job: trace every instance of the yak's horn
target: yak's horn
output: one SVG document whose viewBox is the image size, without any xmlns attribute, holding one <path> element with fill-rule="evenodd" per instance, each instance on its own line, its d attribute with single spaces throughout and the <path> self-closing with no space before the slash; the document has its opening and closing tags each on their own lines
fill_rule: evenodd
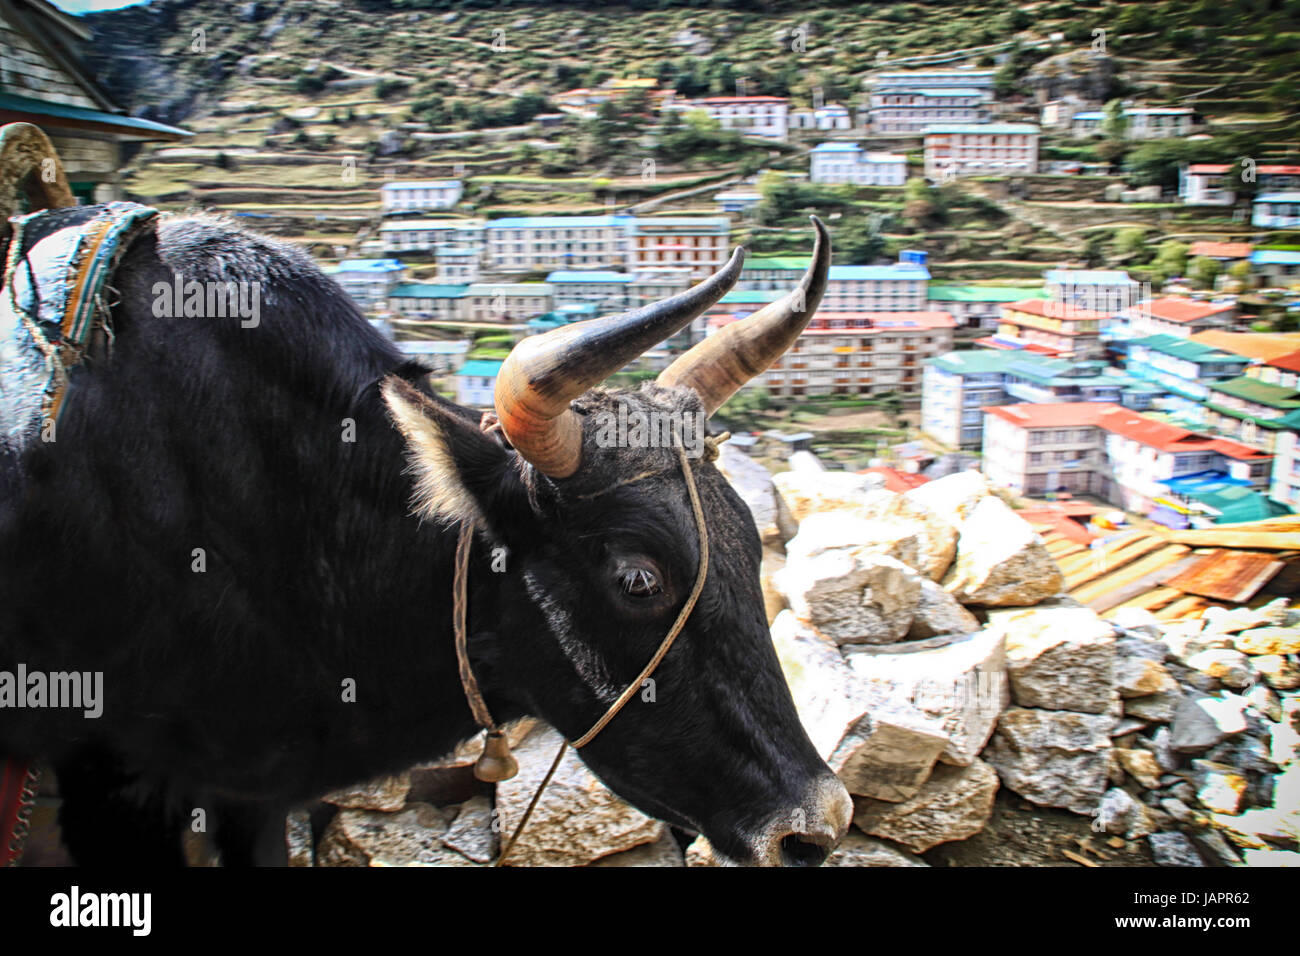
<svg viewBox="0 0 1300 956">
<path fill-rule="evenodd" d="M 723 268 L 706 280 L 677 296 L 620 314 L 584 321 L 523 339 L 514 347 L 500 370 L 495 389 L 495 406 L 503 432 L 518 452 L 544 474 L 558 479 L 575 473 L 581 461 L 581 426 L 578 415 L 569 408 L 570 402 L 650 348 L 675 333 L 723 297 L 739 277 L 744 257 L 743 248 L 737 248 Z"/>
<path fill-rule="evenodd" d="M 752 378 L 767 369 L 793 344 L 813 316 L 825 292 L 831 257 L 831 244 L 828 232 L 821 220 L 812 216 L 816 239 L 811 263 L 795 289 L 746 318 L 725 326 L 696 345 L 674 362 L 658 376 L 658 383 L 665 386 L 681 385 L 691 387 L 701 396 L 707 413 L 711 415 L 732 395 Z"/>
<path fill-rule="evenodd" d="M 33 211 L 77 205 L 57 154 L 45 133 L 31 123 L 17 122 L 0 127 L 0 236 L 9 235 L 8 218 L 19 211 L 19 195 L 25 196 L 29 209 Z"/>
</svg>

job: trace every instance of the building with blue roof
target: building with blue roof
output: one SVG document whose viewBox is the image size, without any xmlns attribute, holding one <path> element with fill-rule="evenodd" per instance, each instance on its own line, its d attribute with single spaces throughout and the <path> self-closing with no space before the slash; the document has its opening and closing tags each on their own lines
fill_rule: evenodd
<svg viewBox="0 0 1300 956">
<path fill-rule="evenodd" d="M 1098 312 L 1118 313 L 1136 304 L 1139 300 L 1141 291 L 1138 283 L 1121 270 L 1095 270 L 1049 269 L 1044 272 L 1045 287 L 1050 298 L 1054 301 Z"/>
<path fill-rule="evenodd" d="M 325 270 L 363 310 L 384 306 L 392 289 L 403 281 L 406 267 L 400 260 L 392 258 L 375 259 L 346 259 Z"/>
<path fill-rule="evenodd" d="M 810 182 L 822 184 L 847 184 L 871 186 L 903 186 L 907 177 L 907 158 L 900 154 L 867 151 L 855 143 L 821 143 L 810 152 Z"/>
<path fill-rule="evenodd" d="M 1300 228 L 1300 191 L 1260 193 L 1255 198 L 1252 210 L 1252 224 L 1263 228 Z"/>
<path fill-rule="evenodd" d="M 1300 251 L 1267 249 L 1257 249 L 1250 254 L 1250 261 L 1253 272 L 1261 277 L 1262 281 L 1268 286 L 1289 286 L 1300 283 Z"/>
<path fill-rule="evenodd" d="M 464 362 L 456 372 L 457 382 L 457 399 L 460 404 L 478 408 L 491 408 L 494 403 L 495 384 L 504 361 L 496 360 L 472 359 Z"/>
</svg>

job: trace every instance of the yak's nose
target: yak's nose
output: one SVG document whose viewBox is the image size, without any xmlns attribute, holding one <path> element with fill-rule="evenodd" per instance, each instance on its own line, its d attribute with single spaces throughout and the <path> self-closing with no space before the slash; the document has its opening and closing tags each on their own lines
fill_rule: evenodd
<svg viewBox="0 0 1300 956">
<path fill-rule="evenodd" d="M 800 867 L 821 865 L 846 834 L 852 818 L 853 805 L 847 790 L 835 775 L 826 774 L 817 779 L 800 805 L 783 812 L 772 818 L 764 829 L 760 845 L 755 848 L 760 865 Z"/>
</svg>

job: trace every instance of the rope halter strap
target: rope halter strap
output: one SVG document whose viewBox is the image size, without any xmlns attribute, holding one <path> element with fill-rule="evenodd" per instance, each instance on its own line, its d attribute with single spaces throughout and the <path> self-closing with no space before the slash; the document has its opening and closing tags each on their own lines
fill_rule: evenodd
<svg viewBox="0 0 1300 956">
<path fill-rule="evenodd" d="M 698 537 L 699 565 L 693 587 L 672 626 L 648 663 L 588 731 L 572 743 L 563 742 L 515 830 L 503 847 L 493 866 L 501 865 L 521 835 L 539 799 L 552 778 L 569 746 L 579 749 L 587 745 L 615 718 L 658 667 L 685 626 L 703 590 L 709 567 L 709 535 L 695 479 L 684 447 L 679 443 L 674 445 L 689 495 Z M 460 679 L 474 719 L 488 734 L 484 752 L 475 766 L 475 776 L 493 782 L 508 779 L 517 772 L 517 764 L 510 754 L 503 730 L 493 721 L 472 670 L 467 653 L 468 564 L 474 529 L 471 521 L 461 523 L 457 545 L 453 588 L 453 626 Z"/>
</svg>

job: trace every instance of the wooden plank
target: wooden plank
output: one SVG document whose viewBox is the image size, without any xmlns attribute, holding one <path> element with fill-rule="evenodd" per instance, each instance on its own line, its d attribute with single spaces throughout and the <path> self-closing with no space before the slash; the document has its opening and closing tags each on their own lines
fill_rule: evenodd
<svg viewBox="0 0 1300 956">
<path fill-rule="evenodd" d="M 1069 575 L 1077 572 L 1086 567 L 1090 567 L 1096 559 L 1097 552 L 1089 548 L 1079 554 L 1058 562 L 1064 574 Z M 1137 531 L 1134 535 L 1128 535 L 1105 545 L 1103 551 L 1107 556 L 1108 561 L 1112 559 L 1126 548 L 1148 540 L 1149 537 Z"/>
<path fill-rule="evenodd" d="M 1189 616 L 1196 612 L 1203 611 L 1210 603 L 1199 597 L 1191 595 L 1186 595 L 1154 614 L 1158 620 L 1167 621 Z"/>
<path fill-rule="evenodd" d="M 1284 562 L 1278 561 L 1265 554 L 1226 550 L 1217 550 L 1198 559 L 1195 564 L 1164 582 L 1167 586 L 1204 597 L 1236 604 L 1250 600 L 1270 580 L 1285 567 Z"/>
<path fill-rule="evenodd" d="M 1214 547 L 1250 549 L 1290 550 L 1300 548 L 1300 531 L 1290 532 L 1259 532 L 1205 529 L 1172 532 L 1169 536 L 1170 540 L 1177 543 L 1203 547 Z"/>
<path fill-rule="evenodd" d="M 1104 560 L 1085 565 L 1073 573 L 1066 576 L 1066 590 L 1071 591 L 1095 579 L 1105 576 L 1150 553 L 1165 547 L 1167 543 L 1162 538 L 1150 537 L 1119 550 L 1115 553 L 1104 552 Z"/>
<path fill-rule="evenodd" d="M 1091 606 L 1096 610 L 1104 610 L 1140 592 L 1134 592 L 1121 598 L 1120 594 L 1136 583 L 1142 590 L 1146 590 L 1163 579 L 1188 551 L 1185 546 L 1168 545 L 1141 559 L 1131 563 L 1113 574 L 1104 576 L 1070 592 L 1075 599 Z M 1110 598 L 1109 602 L 1098 606 L 1103 598 Z"/>
<path fill-rule="evenodd" d="M 1154 611 L 1167 605 L 1184 595 L 1175 589 L 1157 587 L 1140 596 L 1129 599 L 1111 609 L 1107 614 L 1126 608 L 1135 608 Z"/>
</svg>

